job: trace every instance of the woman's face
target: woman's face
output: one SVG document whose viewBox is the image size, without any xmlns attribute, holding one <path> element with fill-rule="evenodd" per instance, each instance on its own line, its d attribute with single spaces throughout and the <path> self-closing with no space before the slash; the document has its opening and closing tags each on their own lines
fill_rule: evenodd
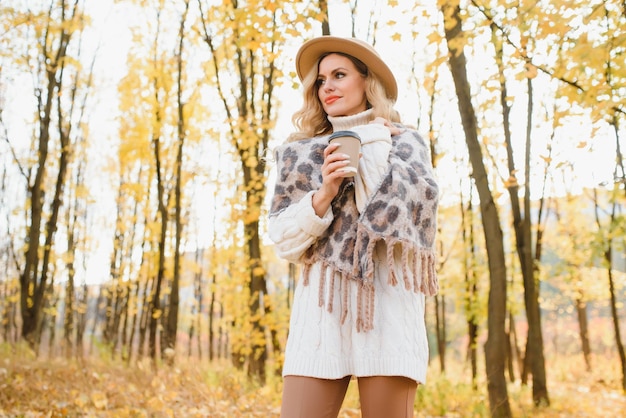
<svg viewBox="0 0 626 418">
<path fill-rule="evenodd" d="M 333 117 L 354 115 L 367 109 L 367 103 L 365 91 L 366 85 L 366 79 L 357 69 L 352 61 L 347 57 L 337 54 L 329 54 L 320 61 L 319 66 L 317 83 L 318 89 L 318 96 L 324 110 L 328 115 Z"/>
</svg>

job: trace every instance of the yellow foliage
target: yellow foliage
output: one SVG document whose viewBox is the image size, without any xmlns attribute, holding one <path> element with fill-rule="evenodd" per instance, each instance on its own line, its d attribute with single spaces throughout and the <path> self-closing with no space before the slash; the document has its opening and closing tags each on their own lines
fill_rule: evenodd
<svg viewBox="0 0 626 418">
<path fill-rule="evenodd" d="M 540 155 L 540 157 L 546 164 L 550 164 L 552 162 L 552 158 L 548 156 L 544 155 Z"/>
<path fill-rule="evenodd" d="M 504 186 L 508 188 L 513 187 L 518 187 L 519 185 L 516 177 L 514 176 L 516 175 L 512 175 L 507 179 L 505 180 L 504 185 Z"/>
<path fill-rule="evenodd" d="M 532 79 L 536 78 L 538 71 L 537 72 L 537 67 L 531 64 L 532 63 L 527 63 L 525 67 L 526 68 L 526 72 L 525 76 L 528 78 Z"/>
</svg>

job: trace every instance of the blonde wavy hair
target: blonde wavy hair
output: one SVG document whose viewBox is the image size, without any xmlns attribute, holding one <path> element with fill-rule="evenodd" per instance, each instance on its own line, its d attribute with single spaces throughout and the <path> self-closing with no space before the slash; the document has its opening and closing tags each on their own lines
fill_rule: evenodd
<svg viewBox="0 0 626 418">
<path fill-rule="evenodd" d="M 317 82 L 319 65 L 322 59 L 331 54 L 341 55 L 351 60 L 359 72 L 366 80 L 366 86 L 365 91 L 368 109 L 373 109 L 373 118 L 382 117 L 391 122 L 400 122 L 400 115 L 393 107 L 394 101 L 388 98 L 382 82 L 373 72 L 369 71 L 366 65 L 361 61 L 347 54 L 336 52 L 331 52 L 321 56 L 302 81 L 304 99 L 302 108 L 294 113 L 292 121 L 297 131 L 288 137 L 287 142 L 291 142 L 303 139 L 330 134 L 333 130 L 327 114 L 324 110 L 318 96 L 318 86 Z"/>
</svg>

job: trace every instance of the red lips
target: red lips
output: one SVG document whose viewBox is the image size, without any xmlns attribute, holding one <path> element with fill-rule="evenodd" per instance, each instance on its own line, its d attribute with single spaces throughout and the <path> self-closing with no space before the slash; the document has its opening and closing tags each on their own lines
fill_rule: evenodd
<svg viewBox="0 0 626 418">
<path fill-rule="evenodd" d="M 333 103 L 341 97 L 338 96 L 330 96 L 326 98 L 324 102 L 326 103 L 324 104 L 331 104 Z"/>
</svg>

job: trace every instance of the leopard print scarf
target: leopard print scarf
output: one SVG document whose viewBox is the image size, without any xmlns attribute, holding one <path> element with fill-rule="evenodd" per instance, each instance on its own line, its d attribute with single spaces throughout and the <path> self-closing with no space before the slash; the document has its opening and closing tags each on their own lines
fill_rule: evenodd
<svg viewBox="0 0 626 418">
<path fill-rule="evenodd" d="M 429 296 L 437 293 L 438 285 L 435 266 L 436 258 L 434 247 L 436 232 L 436 216 L 438 204 L 438 187 L 433 174 L 427 144 L 416 131 L 406 130 L 401 134 L 393 136 L 388 168 L 377 189 L 370 197 L 362 213 L 358 212 L 355 201 L 353 181 L 346 179 L 332 203 L 333 221 L 325 233 L 301 257 L 304 284 L 307 286 L 311 264 L 321 262 L 320 306 L 324 305 L 323 291 L 326 279 L 330 279 L 331 290 L 337 280 L 355 280 L 360 284 L 357 299 L 357 331 L 366 331 L 373 328 L 374 290 L 373 282 L 374 270 L 373 254 L 376 243 L 383 241 L 386 245 L 390 284 L 397 285 L 394 252 L 396 247 L 400 247 L 403 282 L 406 288 Z M 291 204 L 298 201 L 311 190 L 317 190 L 322 184 L 321 167 L 328 136 L 284 144 L 274 152 L 277 165 L 277 180 L 270 210 L 270 217 L 276 215 Z M 347 314 L 347 286 L 342 286 L 344 299 L 342 317 L 342 324 Z M 332 311 L 333 299 L 326 302 L 328 311 Z"/>
</svg>

